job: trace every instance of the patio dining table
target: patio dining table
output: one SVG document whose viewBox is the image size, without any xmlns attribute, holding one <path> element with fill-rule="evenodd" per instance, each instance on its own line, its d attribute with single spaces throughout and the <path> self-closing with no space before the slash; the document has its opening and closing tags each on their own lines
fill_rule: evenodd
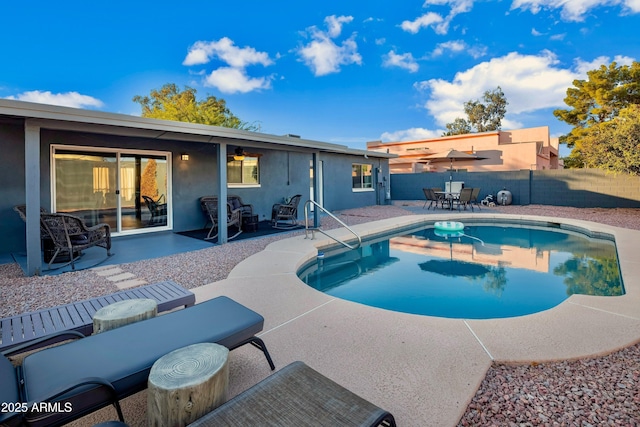
<svg viewBox="0 0 640 427">
<path fill-rule="evenodd" d="M 459 199 L 461 193 L 457 192 L 439 191 L 435 191 L 434 193 L 439 196 L 441 196 L 446 200 L 449 205 L 449 210 L 453 210 L 453 206 L 454 200 Z"/>
</svg>

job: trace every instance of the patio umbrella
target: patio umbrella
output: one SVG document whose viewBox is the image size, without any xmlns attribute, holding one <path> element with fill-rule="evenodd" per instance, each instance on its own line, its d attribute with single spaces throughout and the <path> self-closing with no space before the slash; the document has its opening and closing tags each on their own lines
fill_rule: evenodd
<svg viewBox="0 0 640 427">
<path fill-rule="evenodd" d="M 450 189 L 451 187 L 452 177 L 451 173 L 453 169 L 453 162 L 457 160 L 459 161 L 470 160 L 482 160 L 486 158 L 453 149 L 449 149 L 449 150 L 431 155 L 420 159 L 422 161 L 431 163 L 440 162 L 450 162 Z"/>
</svg>

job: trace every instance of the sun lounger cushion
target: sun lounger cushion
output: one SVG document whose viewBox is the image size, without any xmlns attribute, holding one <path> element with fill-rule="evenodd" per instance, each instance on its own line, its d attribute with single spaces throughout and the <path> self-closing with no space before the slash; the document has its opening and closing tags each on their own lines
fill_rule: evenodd
<svg viewBox="0 0 640 427">
<path fill-rule="evenodd" d="M 86 378 L 97 377 L 112 383 L 118 398 L 122 398 L 146 388 L 148 376 L 153 363 L 162 356 L 176 349 L 196 343 L 206 342 L 217 343 L 232 349 L 244 344 L 262 330 L 264 317 L 227 297 L 218 297 L 189 308 L 128 325 L 53 348 L 49 348 L 25 357 L 20 371 L 24 382 L 23 401 L 46 401 L 53 391 L 63 389 L 71 384 L 82 383 Z M 72 402 L 74 413 L 90 412 L 113 402 L 104 386 L 99 389 L 92 385 L 82 387 L 83 393 L 72 392 L 62 396 Z"/>
<path fill-rule="evenodd" d="M 16 373 L 15 368 L 9 360 L 3 357 L 0 357 L 0 378 L 2 383 L 0 386 L 0 404 L 4 404 L 15 403 L 20 401 L 18 382 L 16 379 Z M 0 424 L 6 418 L 5 415 L 7 411 L 0 411 Z"/>
</svg>

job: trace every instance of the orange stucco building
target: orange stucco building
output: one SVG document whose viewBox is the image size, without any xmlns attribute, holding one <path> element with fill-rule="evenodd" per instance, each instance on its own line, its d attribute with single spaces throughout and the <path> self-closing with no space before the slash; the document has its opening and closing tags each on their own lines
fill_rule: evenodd
<svg viewBox="0 0 640 427">
<path fill-rule="evenodd" d="M 429 160 L 430 156 L 453 149 L 478 156 L 477 160 L 453 161 L 453 168 L 470 172 L 487 171 L 507 171 L 527 169 L 537 170 L 563 168 L 559 157 L 559 138 L 550 138 L 548 126 L 514 130 L 466 134 L 413 141 L 389 142 L 372 141 L 367 143 L 367 150 L 386 152 L 399 155 L 394 159 L 390 159 L 390 173 L 440 172 L 450 169 L 450 162 Z"/>
</svg>

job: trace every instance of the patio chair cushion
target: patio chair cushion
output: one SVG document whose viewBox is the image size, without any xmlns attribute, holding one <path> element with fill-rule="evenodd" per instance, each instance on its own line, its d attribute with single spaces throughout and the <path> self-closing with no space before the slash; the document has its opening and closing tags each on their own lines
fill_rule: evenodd
<svg viewBox="0 0 640 427">
<path fill-rule="evenodd" d="M 0 387 L 0 404 L 3 403 L 7 404 L 20 402 L 20 397 L 19 393 L 18 382 L 16 379 L 16 370 L 12 363 L 6 357 L 0 357 L 0 377 L 3 383 Z M 12 414 L 7 414 L 4 410 L 0 412 L 0 423 L 1 423 Z"/>
<path fill-rule="evenodd" d="M 118 398 L 123 398 L 146 388 L 149 372 L 154 362 L 169 352 L 188 345 L 206 342 L 217 343 L 232 349 L 250 342 L 263 327 L 264 317 L 227 297 L 218 297 L 186 309 L 131 324 L 56 347 L 45 349 L 24 358 L 21 370 L 23 385 L 23 401 L 44 402 L 56 391 L 84 381 L 88 378 L 99 378 L 112 384 Z M 86 385 L 62 395 L 61 399 L 72 403 L 74 414 L 54 414 L 48 420 L 47 424 L 70 421 L 79 415 L 89 413 L 111 403 L 113 399 L 106 387 Z M 270 363 L 271 359 L 265 349 L 261 348 Z"/>
</svg>

